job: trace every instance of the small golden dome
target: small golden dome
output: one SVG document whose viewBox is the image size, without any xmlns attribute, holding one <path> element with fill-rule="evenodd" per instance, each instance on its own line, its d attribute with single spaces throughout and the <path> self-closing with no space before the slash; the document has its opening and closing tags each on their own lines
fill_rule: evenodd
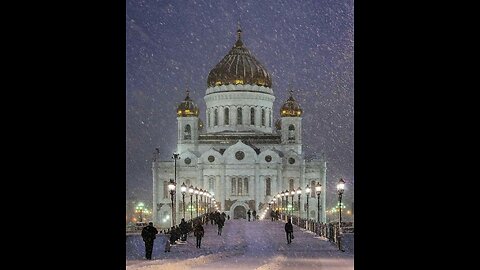
<svg viewBox="0 0 480 270">
<path fill-rule="evenodd" d="M 241 28 L 236 31 L 238 36 L 236 42 L 232 48 L 228 53 L 209 73 L 207 81 L 208 87 L 233 84 L 234 85 L 255 85 L 267 87 L 272 87 L 272 81 L 270 75 L 260 62 L 258 62 L 250 52 L 243 44 L 241 37 Z"/>
<path fill-rule="evenodd" d="M 189 96 L 189 92 L 187 89 L 187 95 L 184 101 L 179 104 L 177 108 L 177 116 L 180 117 L 198 117 L 199 113 L 199 109 L 198 108 Z"/>
<path fill-rule="evenodd" d="M 286 102 L 285 102 L 281 108 L 280 113 L 281 117 L 299 117 L 301 116 L 303 112 L 299 105 L 295 100 L 293 97 L 293 91 L 290 91 L 290 96 Z"/>
</svg>

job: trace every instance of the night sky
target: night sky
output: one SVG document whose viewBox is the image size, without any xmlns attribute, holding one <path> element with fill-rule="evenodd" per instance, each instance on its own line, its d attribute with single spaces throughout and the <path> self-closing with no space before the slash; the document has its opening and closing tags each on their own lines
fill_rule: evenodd
<svg viewBox="0 0 480 270">
<path fill-rule="evenodd" d="M 190 96 L 200 108 L 200 117 L 205 123 L 205 104 L 203 98 L 206 92 L 208 72 L 227 54 L 235 42 L 237 26 L 240 22 L 243 43 L 272 76 L 273 89 L 276 99 L 274 103 L 275 121 L 279 118 L 279 110 L 288 97 L 288 90 L 292 88 L 295 98 L 303 108 L 303 147 L 306 158 L 320 157 L 323 151 L 327 158 L 328 202 L 336 201 L 335 183 L 342 177 L 347 182 L 344 196 L 346 205 L 353 201 L 354 161 L 354 36 L 354 0 L 272 1 L 247 0 L 243 1 L 205 1 L 127 0 L 126 32 L 127 140 L 127 168 L 126 177 L 127 198 L 135 197 L 148 203 L 152 201 L 152 183 L 151 160 L 156 146 L 160 149 L 162 160 L 170 160 L 176 144 L 176 107 L 185 97 L 186 88 L 190 89 Z"/>
</svg>

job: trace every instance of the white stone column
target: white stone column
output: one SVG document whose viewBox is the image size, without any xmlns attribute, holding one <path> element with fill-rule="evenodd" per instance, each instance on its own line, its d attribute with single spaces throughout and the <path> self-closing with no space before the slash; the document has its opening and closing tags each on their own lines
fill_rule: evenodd
<svg viewBox="0 0 480 270">
<path fill-rule="evenodd" d="M 320 175 L 322 183 L 321 202 L 321 222 L 326 222 L 326 197 L 327 183 L 326 178 L 327 180 L 326 174 L 327 170 L 326 161 L 324 161 L 323 164 L 320 169 Z"/>
</svg>

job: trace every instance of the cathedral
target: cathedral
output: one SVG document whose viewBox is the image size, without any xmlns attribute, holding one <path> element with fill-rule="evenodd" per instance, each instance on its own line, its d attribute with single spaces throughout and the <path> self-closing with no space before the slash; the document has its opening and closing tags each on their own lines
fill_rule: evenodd
<svg viewBox="0 0 480 270">
<path fill-rule="evenodd" d="M 157 227 L 166 228 L 178 223 L 185 214 L 186 221 L 208 211 L 214 211 L 210 207 L 214 201 L 220 212 L 224 212 L 232 218 L 245 218 L 247 210 L 259 213 L 267 208 L 272 199 L 276 201 L 276 207 L 281 207 L 281 199 L 278 195 L 282 192 L 302 189 L 299 206 L 297 192 L 292 203 L 292 197 L 289 193 L 287 209 L 291 209 L 296 216 L 299 209 L 303 219 L 307 217 L 307 197 L 304 190 L 308 185 L 312 190 L 309 195 L 309 219 L 317 220 L 317 197 L 314 186 L 319 182 L 322 186 L 320 197 L 320 221 L 325 222 L 326 199 L 323 190 L 326 185 L 326 161 L 322 159 L 305 160 L 302 148 L 302 110 L 292 93 L 280 109 L 280 119 L 275 121 L 273 117 L 275 96 L 272 87 L 272 79 L 266 69 L 251 53 L 243 43 L 240 28 L 237 32 L 237 40 L 226 56 L 209 72 L 204 100 L 206 105 L 206 118 L 204 122 L 200 120 L 198 107 L 187 91 L 185 99 L 177 106 L 177 143 L 176 150 L 171 160 L 158 160 L 159 148 L 152 162 L 153 186 L 153 222 Z M 172 197 L 168 187 L 171 181 L 176 183 L 175 192 Z M 203 195 L 196 195 L 202 192 L 210 194 L 210 199 Z M 185 194 L 183 199 L 181 185 Z"/>
</svg>

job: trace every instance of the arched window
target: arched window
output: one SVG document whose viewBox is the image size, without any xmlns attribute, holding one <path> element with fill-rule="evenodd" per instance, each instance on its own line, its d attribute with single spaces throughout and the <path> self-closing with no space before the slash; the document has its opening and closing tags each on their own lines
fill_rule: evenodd
<svg viewBox="0 0 480 270">
<path fill-rule="evenodd" d="M 238 125 L 242 125 L 243 124 L 242 109 L 243 108 L 237 108 L 237 123 Z"/>
<path fill-rule="evenodd" d="M 189 124 L 187 124 L 184 129 L 184 140 L 190 140 L 191 138 L 191 128 Z"/>
<path fill-rule="evenodd" d="M 216 108 L 214 111 L 214 126 L 218 126 L 218 112 Z"/>
<path fill-rule="evenodd" d="M 215 190 L 215 178 L 211 177 L 210 179 L 209 177 L 209 191 L 212 192 Z"/>
<path fill-rule="evenodd" d="M 207 110 L 207 119 L 206 117 L 207 122 L 207 126 L 210 127 L 211 126 L 211 122 L 210 117 L 211 117 L 210 110 Z"/>
<path fill-rule="evenodd" d="M 229 125 L 229 108 L 225 108 L 224 113 L 224 125 Z"/>
<path fill-rule="evenodd" d="M 265 126 L 265 109 L 262 108 L 261 115 L 261 125 L 264 126 Z"/>
<path fill-rule="evenodd" d="M 191 184 L 191 183 L 190 179 L 187 179 L 186 178 L 185 183 L 188 188 Z"/>
<path fill-rule="evenodd" d="M 289 179 L 289 191 L 293 190 L 294 188 L 294 179 Z"/>
<path fill-rule="evenodd" d="M 272 114 L 270 110 L 269 112 L 269 121 L 268 119 L 269 127 L 273 126 L 272 125 L 272 120 L 271 116 Z"/>
<path fill-rule="evenodd" d="M 312 180 L 311 183 L 310 187 L 311 189 L 311 197 L 315 197 L 316 195 L 316 193 L 315 188 L 316 184 L 314 180 Z"/>
<path fill-rule="evenodd" d="M 244 178 L 244 195 L 248 195 L 249 191 L 248 178 Z"/>
<path fill-rule="evenodd" d="M 163 184 L 163 196 L 164 200 L 166 198 L 168 198 L 169 194 L 168 186 L 168 182 L 166 181 L 164 181 Z"/>
<path fill-rule="evenodd" d="M 266 194 L 264 195 L 268 196 L 271 195 L 271 180 L 272 179 L 268 178 L 266 180 Z"/>
<path fill-rule="evenodd" d="M 232 195 L 236 195 L 236 189 L 237 191 L 236 186 L 236 178 L 232 178 L 231 181 L 231 193 Z"/>
<path fill-rule="evenodd" d="M 295 126 L 292 124 L 290 124 L 288 130 L 289 130 L 288 137 L 289 140 L 295 140 Z"/>
<path fill-rule="evenodd" d="M 242 195 L 243 190 L 242 186 L 243 188 L 243 184 L 240 177 L 238 182 L 237 180 L 238 184 L 238 188 L 237 191 L 238 191 L 237 193 L 238 195 Z"/>
<path fill-rule="evenodd" d="M 255 109 L 252 107 L 250 110 L 250 123 L 251 125 L 255 125 Z"/>
</svg>

